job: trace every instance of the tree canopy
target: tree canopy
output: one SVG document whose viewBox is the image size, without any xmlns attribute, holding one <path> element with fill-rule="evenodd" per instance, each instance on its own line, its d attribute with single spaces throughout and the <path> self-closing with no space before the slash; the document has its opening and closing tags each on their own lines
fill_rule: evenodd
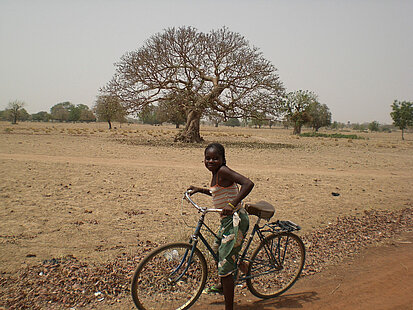
<svg viewBox="0 0 413 310">
<path fill-rule="evenodd" d="M 408 128 L 409 126 L 413 126 L 413 103 L 411 102 L 403 101 L 401 102 L 397 100 L 395 100 L 392 105 L 392 111 L 390 114 L 393 120 L 395 126 L 397 126 L 402 132 L 402 138 L 404 141 L 404 130 Z"/>
<path fill-rule="evenodd" d="M 374 121 L 368 124 L 368 129 L 373 132 L 376 132 L 380 130 L 380 124 L 376 121 Z"/>
<path fill-rule="evenodd" d="M 276 68 L 268 61 L 256 47 L 251 47 L 246 39 L 238 33 L 230 31 L 226 27 L 206 33 L 200 32 L 196 29 L 191 27 L 182 27 L 167 29 L 150 37 L 142 47 L 134 51 L 127 52 L 116 65 L 116 71 L 113 79 L 100 91 L 117 97 L 129 112 L 140 112 L 147 106 L 172 98 L 171 104 L 186 113 L 186 127 L 176 139 L 180 141 L 191 142 L 197 142 L 202 141 L 199 131 L 200 119 L 208 111 L 213 111 L 226 119 L 230 117 L 248 117 L 254 112 L 259 112 L 267 114 L 277 114 L 284 92 L 284 88 L 278 77 Z"/>
<path fill-rule="evenodd" d="M 41 111 L 34 114 L 32 114 L 32 120 L 35 121 L 40 121 L 47 122 L 51 119 L 51 115 L 45 111 Z"/>
<path fill-rule="evenodd" d="M 146 106 L 139 114 L 139 117 L 141 121 L 145 124 L 155 125 L 159 125 L 162 124 L 161 116 L 160 115 L 160 111 L 159 107 L 152 105 L 148 105 L 150 106 Z"/>
<path fill-rule="evenodd" d="M 113 128 L 112 127 L 112 121 L 124 121 L 127 113 L 120 103 L 119 99 L 117 97 L 109 95 L 99 95 L 95 103 L 94 110 L 96 114 L 99 121 L 104 121 L 108 122 L 109 129 Z"/>
<path fill-rule="evenodd" d="M 313 92 L 307 91 L 300 90 L 288 93 L 286 99 L 287 97 L 284 107 L 284 111 L 286 115 L 288 120 L 293 123 L 294 127 L 293 134 L 300 134 L 302 126 L 306 123 L 310 122 L 311 117 L 308 111 L 311 105 L 317 103 L 317 96 Z"/>
<path fill-rule="evenodd" d="M 224 124 L 224 125 L 232 127 L 237 127 L 241 126 L 241 124 L 238 118 L 229 118 Z"/>
<path fill-rule="evenodd" d="M 17 121 L 26 119 L 28 114 L 26 110 L 22 107 L 25 105 L 25 102 L 17 100 L 8 103 L 8 105 L 6 111 L 6 116 L 10 121 L 11 119 L 12 124 L 17 124 Z"/>
<path fill-rule="evenodd" d="M 52 119 L 60 121 L 60 122 L 67 121 L 69 120 L 70 112 L 74 105 L 69 102 L 63 102 L 55 105 L 50 109 L 50 113 L 52 117 Z"/>
<path fill-rule="evenodd" d="M 307 109 L 307 112 L 309 116 L 309 123 L 313 129 L 313 130 L 317 132 L 321 127 L 323 127 L 331 125 L 331 118 L 332 116 L 330 111 L 327 105 L 325 104 L 321 104 L 317 101 L 310 104 Z"/>
<path fill-rule="evenodd" d="M 97 120 L 93 113 L 90 109 L 89 106 L 83 104 L 79 104 L 77 105 L 72 107 L 70 111 L 69 120 L 72 121 L 76 121 L 87 122 L 93 121 Z"/>
<path fill-rule="evenodd" d="M 59 103 L 55 105 L 50 109 L 51 113 L 51 119 L 57 120 L 61 122 L 66 121 L 71 121 L 75 122 L 80 121 L 87 121 L 85 122 L 95 121 L 96 119 L 92 112 L 87 105 L 81 104 L 75 105 L 70 102 L 66 101 L 66 102 Z"/>
</svg>

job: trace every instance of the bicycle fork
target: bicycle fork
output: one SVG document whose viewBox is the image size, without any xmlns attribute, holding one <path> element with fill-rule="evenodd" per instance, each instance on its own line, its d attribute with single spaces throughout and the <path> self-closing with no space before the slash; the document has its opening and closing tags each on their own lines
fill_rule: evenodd
<svg viewBox="0 0 413 310">
<path fill-rule="evenodd" d="M 198 222 L 194 233 L 189 240 L 189 244 L 192 245 L 191 249 L 187 249 L 184 254 L 179 265 L 177 267 L 170 275 L 171 277 L 179 271 L 186 261 L 187 263 L 185 268 L 182 272 L 174 281 L 176 282 L 180 280 L 188 270 L 192 263 L 193 256 L 198 244 L 199 238 L 204 244 L 213 256 L 216 262 L 218 259 L 218 255 L 213 250 L 205 238 L 200 231 L 203 225 L 205 226 L 210 233 L 216 237 L 215 233 L 206 225 L 204 223 L 205 214 L 202 214 Z"/>
</svg>

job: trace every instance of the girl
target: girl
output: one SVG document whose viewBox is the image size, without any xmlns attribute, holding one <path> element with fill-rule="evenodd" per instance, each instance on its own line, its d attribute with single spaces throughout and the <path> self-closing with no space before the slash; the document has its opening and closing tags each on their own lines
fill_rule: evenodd
<svg viewBox="0 0 413 310">
<path fill-rule="evenodd" d="M 206 168 L 212 172 L 211 188 L 201 188 L 193 186 L 189 187 L 193 194 L 198 192 L 212 196 L 214 207 L 222 209 L 221 216 L 221 224 L 215 244 L 218 249 L 219 262 L 218 265 L 218 274 L 221 280 L 225 301 L 225 310 L 233 310 L 234 290 L 234 279 L 232 274 L 236 269 L 235 259 L 240 250 L 249 227 L 249 221 L 248 216 L 242 205 L 242 201 L 251 191 L 254 185 L 252 181 L 226 166 L 225 151 L 224 147 L 218 143 L 214 143 L 207 146 L 204 153 L 205 157 L 204 163 Z M 245 273 L 246 266 L 240 266 L 242 271 Z M 237 184 L 241 185 L 239 190 Z"/>
</svg>

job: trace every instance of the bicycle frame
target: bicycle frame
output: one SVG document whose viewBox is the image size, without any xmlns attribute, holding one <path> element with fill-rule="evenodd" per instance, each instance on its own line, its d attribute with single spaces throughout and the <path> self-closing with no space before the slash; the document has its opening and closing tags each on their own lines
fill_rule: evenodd
<svg viewBox="0 0 413 310">
<path fill-rule="evenodd" d="M 275 254 L 266 242 L 264 242 L 266 233 L 273 234 L 287 231 L 300 230 L 299 226 L 289 221 L 277 221 L 273 223 L 267 223 L 260 227 L 261 218 L 258 218 L 254 225 L 243 251 L 237 260 L 237 267 L 241 261 L 252 262 L 247 258 L 247 254 L 256 233 L 261 241 L 264 245 L 265 250 L 273 265 L 271 269 L 263 273 L 257 274 L 253 276 L 249 275 L 245 275 L 237 278 L 238 268 L 235 272 L 235 277 L 240 281 L 270 273 L 274 270 L 279 270 L 282 266 L 284 260 L 285 252 L 281 256 L 280 250 L 281 252 L 279 241 L 276 247 L 276 252 Z M 221 209 L 209 209 L 198 206 L 190 197 L 190 191 L 187 191 L 183 197 L 194 206 L 201 214 L 194 232 L 189 241 L 192 245 L 192 249 L 189 258 L 191 262 L 194 251 L 200 239 L 217 263 L 218 263 L 218 254 L 214 252 L 211 246 L 201 232 L 203 225 L 216 239 L 217 235 L 204 223 L 206 213 L 213 212 L 221 212 Z M 185 261 L 187 254 L 186 252 L 180 266 Z M 190 264 L 188 264 L 184 274 L 188 268 Z M 288 237 L 287 239 L 287 246 L 288 244 Z"/>
</svg>

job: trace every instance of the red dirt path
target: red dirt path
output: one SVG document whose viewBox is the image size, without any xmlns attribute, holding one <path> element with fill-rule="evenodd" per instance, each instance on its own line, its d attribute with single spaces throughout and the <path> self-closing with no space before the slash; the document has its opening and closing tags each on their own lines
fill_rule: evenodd
<svg viewBox="0 0 413 310">
<path fill-rule="evenodd" d="M 413 309 L 413 235 L 411 231 L 386 245 L 366 250 L 360 255 L 337 266 L 333 266 L 318 274 L 300 279 L 293 288 L 279 298 L 268 300 L 260 300 L 247 292 L 246 296 L 236 296 L 237 304 L 235 309 L 240 310 L 305 309 L 372 309 L 376 310 L 383 309 L 397 309 L 404 310 Z M 224 309 L 222 296 L 205 296 L 194 305 L 194 309 L 209 310 Z"/>
</svg>

